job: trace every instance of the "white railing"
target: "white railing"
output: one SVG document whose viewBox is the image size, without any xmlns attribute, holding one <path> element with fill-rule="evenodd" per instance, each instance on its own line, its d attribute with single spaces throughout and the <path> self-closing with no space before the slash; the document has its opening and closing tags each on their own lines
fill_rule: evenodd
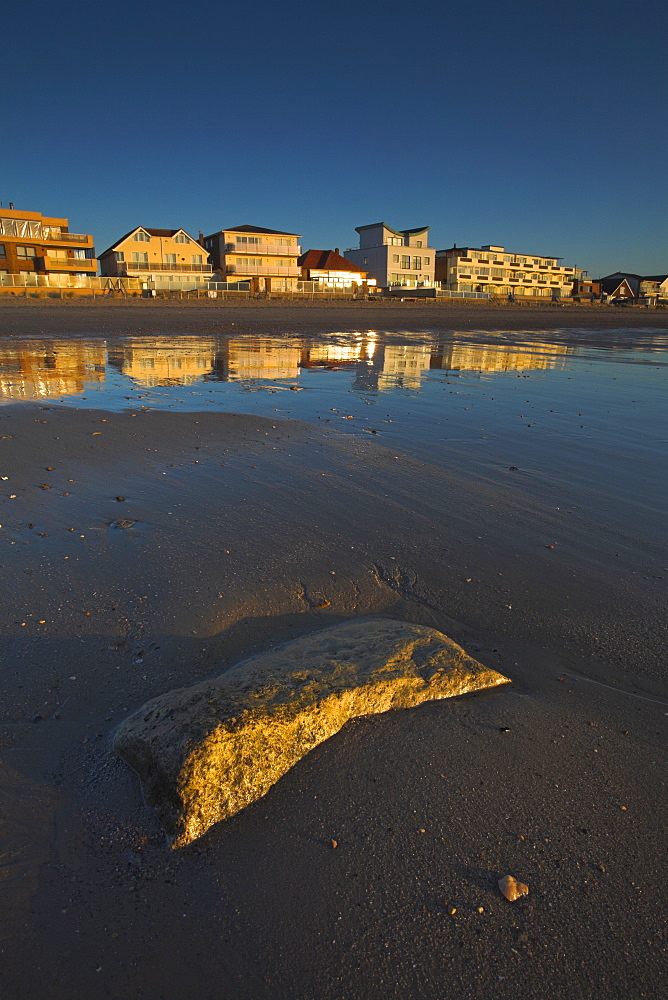
<svg viewBox="0 0 668 1000">
<path fill-rule="evenodd" d="M 437 297 L 458 298 L 488 299 L 490 298 L 490 294 L 486 292 L 477 292 L 459 291 L 447 289 L 437 289 L 436 292 Z"/>
<path fill-rule="evenodd" d="M 263 275 L 279 277 L 300 277 L 301 269 L 297 266 L 278 266 L 256 265 L 226 264 L 225 269 L 226 273 L 232 274 L 253 275 Z"/>
<path fill-rule="evenodd" d="M 228 243 L 224 245 L 224 252 L 245 255 L 265 255 L 299 256 L 301 253 L 301 246 L 297 245 L 281 246 L 277 244 L 266 243 L 252 244 Z"/>
<path fill-rule="evenodd" d="M 168 272 L 177 273 L 181 272 L 192 273 L 212 274 L 212 269 L 210 265 L 206 264 L 182 264 L 162 263 L 139 261 L 117 262 L 117 267 L 123 269 L 126 273 L 131 271 L 152 272 Z"/>
</svg>

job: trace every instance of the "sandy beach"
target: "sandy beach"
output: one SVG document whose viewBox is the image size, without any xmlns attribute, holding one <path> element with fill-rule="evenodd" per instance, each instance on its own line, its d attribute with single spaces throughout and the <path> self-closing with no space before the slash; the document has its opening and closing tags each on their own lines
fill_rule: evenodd
<svg viewBox="0 0 668 1000">
<path fill-rule="evenodd" d="M 622 500 L 593 496 L 511 467 L 510 452 L 475 468 L 455 449 L 445 461 L 381 435 L 343 433 L 333 424 L 278 413 L 159 410 L 134 397 L 122 411 L 38 399 L 0 407 L 3 668 L 0 684 L 0 997 L 27 1000 L 47 994 L 54 1000 L 395 1000 L 455 997 L 465 1000 L 636 1000 L 660 997 L 666 978 L 666 727 L 668 720 L 665 611 L 666 545 L 656 526 L 661 503 L 644 476 L 626 522 Z M 115 728 L 152 696 L 217 674 L 240 659 L 336 622 L 379 615 L 437 627 L 481 662 L 512 678 L 506 688 L 356 720 L 304 758 L 265 797 L 180 851 L 168 851 L 162 829 L 143 802 L 137 778 L 110 748 Z M 44 302 L 0 301 L 0 339 L 268 333 L 282 335 L 354 330 L 549 330 L 551 344 L 618 344 L 638 331 L 668 329 L 666 311 L 583 307 L 495 309 L 358 303 Z M 529 884 L 529 898 L 510 905 L 496 887 L 506 873 Z M 639 432 L 636 452 L 611 442 L 608 463 L 633 463 L 649 445 Z"/>
</svg>

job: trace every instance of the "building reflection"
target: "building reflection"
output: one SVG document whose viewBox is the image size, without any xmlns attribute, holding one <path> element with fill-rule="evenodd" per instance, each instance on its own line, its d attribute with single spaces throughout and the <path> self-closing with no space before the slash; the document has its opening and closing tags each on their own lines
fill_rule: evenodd
<svg viewBox="0 0 668 1000">
<path fill-rule="evenodd" d="M 147 337 L 127 340 L 108 349 L 109 363 L 134 382 L 144 387 L 188 386 L 194 384 L 213 371 L 216 361 L 217 343 L 214 339 L 164 338 Z"/>
<path fill-rule="evenodd" d="M 28 343 L 10 346 L 0 346 L 0 398 L 22 400 L 50 399 L 66 395 L 75 395 L 84 392 L 87 385 L 103 383 L 105 379 L 106 350 L 103 345 L 69 341 L 49 341 L 38 345 Z"/>
<path fill-rule="evenodd" d="M 431 356 L 430 368 L 459 371 L 499 372 L 533 370 L 565 367 L 566 355 L 572 350 L 569 346 L 541 343 L 525 343 L 521 347 L 507 348 L 503 345 L 441 345 Z"/>
<path fill-rule="evenodd" d="M 231 340 L 219 353 L 217 370 L 221 378 L 232 381 L 260 379 L 269 380 L 296 379 L 300 373 L 301 347 L 288 345 L 284 341 L 267 339 L 249 341 Z"/>
</svg>

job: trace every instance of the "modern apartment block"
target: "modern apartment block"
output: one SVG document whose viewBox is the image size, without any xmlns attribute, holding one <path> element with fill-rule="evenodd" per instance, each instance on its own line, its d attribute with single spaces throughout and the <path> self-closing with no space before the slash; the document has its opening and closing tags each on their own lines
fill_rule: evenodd
<svg viewBox="0 0 668 1000">
<path fill-rule="evenodd" d="M 456 246 L 436 252 L 436 278 L 446 290 L 465 292 L 484 292 L 499 296 L 527 296 L 551 298 L 570 298 L 574 279 L 581 276 L 581 271 L 560 265 L 561 258 L 507 252 L 503 246 L 484 245 L 478 248 Z"/>
<path fill-rule="evenodd" d="M 295 289 L 297 281 L 301 276 L 301 269 L 298 264 L 301 248 L 298 242 L 301 235 L 249 225 L 242 225 L 221 230 L 207 236 L 200 237 L 200 242 L 208 253 L 211 266 L 218 272 L 223 281 L 241 281 L 250 280 L 254 291 L 289 291 Z"/>
<path fill-rule="evenodd" d="M 21 211 L 0 207 L 0 284 L 6 275 L 94 275 L 98 272 L 92 235 L 70 233 L 67 218 L 44 217 L 40 212 Z"/>
<path fill-rule="evenodd" d="M 111 277 L 129 277 L 140 278 L 157 288 L 175 286 L 187 289 L 202 287 L 212 279 L 212 270 L 199 243 L 183 229 L 156 229 L 137 227 L 122 237 L 100 256 L 101 275 Z"/>
<path fill-rule="evenodd" d="M 344 253 L 344 257 L 366 272 L 370 279 L 375 279 L 377 285 L 382 288 L 393 286 L 430 287 L 434 285 L 435 263 L 435 250 L 428 246 L 429 226 L 402 231 L 394 230 L 383 222 L 355 228 L 360 238 L 360 248 L 349 248 Z"/>
</svg>

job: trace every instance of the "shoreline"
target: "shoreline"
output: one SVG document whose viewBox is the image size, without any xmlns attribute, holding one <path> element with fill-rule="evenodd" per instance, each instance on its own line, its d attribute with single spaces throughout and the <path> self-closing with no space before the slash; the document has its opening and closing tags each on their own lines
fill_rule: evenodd
<svg viewBox="0 0 668 1000">
<path fill-rule="evenodd" d="M 452 994 L 467 1000 L 578 1000 L 590 994 L 600 1000 L 655 1000 L 666 974 L 666 868 L 665 729 L 668 710 L 661 569 L 616 554 L 586 521 L 564 516 L 554 552 L 555 510 L 504 469 L 493 482 L 475 480 L 464 458 L 443 468 L 399 448 L 288 417 L 156 410 L 136 406 L 117 412 L 56 405 L 10 404 L 0 410 L 2 493 L 3 570 L 12 597 L 0 610 L 6 646 L 0 725 L 0 848 L 3 854 L 0 984 L 14 1000 L 35 1000 L 48 980 L 52 999 L 213 1000 L 222 993 L 232 1000 L 426 1000 Z M 142 802 L 137 778 L 110 749 L 117 724 L 152 696 L 215 675 L 241 659 L 336 622 L 365 616 L 398 618 L 438 628 L 478 660 L 512 679 L 508 688 L 355 720 L 297 764 L 265 797 L 180 851 L 167 851 L 162 829 Z M 48 316 L 75 318 L 62 335 L 91 333 L 90 311 L 66 305 Z M 507 873 L 529 884 L 529 898 L 509 905 L 495 883 Z M 153 302 L 108 313 L 110 324 L 142 323 Z M 149 317 L 171 329 L 184 318 L 170 307 Z"/>
<path fill-rule="evenodd" d="M 604 306 L 496 305 L 410 302 L 398 303 L 386 300 L 375 302 L 263 300 L 228 301 L 213 304 L 205 300 L 50 300 L 0 299 L 0 337 L 38 335 L 77 336 L 96 333 L 132 334 L 170 332 L 180 334 L 216 332 L 250 333 L 316 333 L 376 328 L 389 332 L 420 329 L 425 331 L 491 329 L 508 331 L 569 329 L 604 330 L 668 329 L 668 310 Z"/>
</svg>

